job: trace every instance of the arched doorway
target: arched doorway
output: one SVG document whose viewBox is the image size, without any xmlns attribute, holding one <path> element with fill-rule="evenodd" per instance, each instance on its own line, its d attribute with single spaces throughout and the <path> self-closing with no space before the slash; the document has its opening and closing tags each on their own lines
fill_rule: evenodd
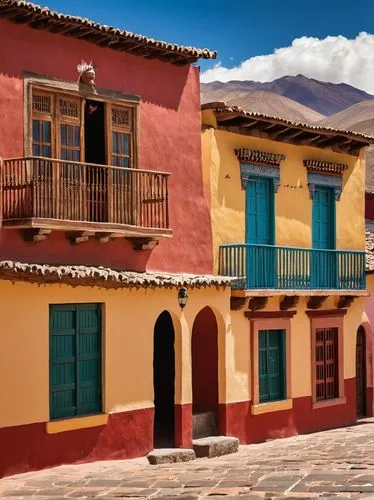
<svg viewBox="0 0 374 500">
<path fill-rule="evenodd" d="M 168 312 L 164 311 L 159 316 L 155 324 L 154 333 L 153 382 L 154 380 L 154 403 L 155 407 L 154 422 L 154 448 L 174 447 L 174 393 L 175 371 L 175 360 L 174 343 L 175 337 L 172 319 Z"/>
<path fill-rule="evenodd" d="M 218 389 L 218 330 L 216 318 L 213 312 L 209 307 L 205 307 L 197 315 L 194 322 L 192 332 L 192 378 L 193 400 L 193 438 L 197 438 L 216 435 L 218 427 L 218 406 L 219 402 Z"/>
<path fill-rule="evenodd" d="M 366 415 L 367 408 L 366 393 L 366 349 L 365 332 L 364 328 L 360 326 L 357 331 L 356 348 L 356 401 L 357 417 L 362 417 Z"/>
</svg>

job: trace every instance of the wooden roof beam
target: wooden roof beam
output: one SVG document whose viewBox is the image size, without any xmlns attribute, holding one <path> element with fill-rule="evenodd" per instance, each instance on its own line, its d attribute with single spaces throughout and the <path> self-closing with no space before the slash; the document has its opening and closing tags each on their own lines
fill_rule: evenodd
<svg viewBox="0 0 374 500">
<path fill-rule="evenodd" d="M 218 122 L 223 121 L 227 121 L 242 115 L 242 113 L 238 112 L 219 112 L 217 113 L 216 114 L 216 118 Z"/>
</svg>

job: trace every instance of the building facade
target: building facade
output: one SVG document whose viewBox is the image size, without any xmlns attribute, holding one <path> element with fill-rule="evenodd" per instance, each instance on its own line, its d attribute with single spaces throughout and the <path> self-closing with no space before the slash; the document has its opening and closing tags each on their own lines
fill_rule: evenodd
<svg viewBox="0 0 374 500">
<path fill-rule="evenodd" d="M 0 340 L 0 476 L 64 463 L 111 458 L 128 458 L 147 454 L 156 446 L 192 446 L 192 383 L 200 400 L 205 398 L 205 388 L 191 378 L 191 341 L 195 345 L 193 363 L 198 374 L 203 370 L 206 331 L 213 332 L 212 349 L 217 353 L 229 320 L 229 279 L 213 277 L 210 210 L 205 198 L 202 179 L 199 69 L 192 65 L 200 58 L 215 58 L 215 52 L 173 45 L 48 10 L 26 2 L 0 0 L 0 137 L 1 181 L 0 286 L 2 325 Z M 217 380 L 218 353 L 211 368 Z M 214 405 L 218 405 L 218 392 L 212 396 Z"/>
<path fill-rule="evenodd" d="M 204 187 L 211 206 L 214 264 L 217 273 L 233 277 L 231 296 L 231 331 L 226 342 L 226 349 L 232 356 L 226 368 L 226 403 L 220 407 L 220 428 L 222 433 L 238 436 L 247 443 L 352 424 L 356 419 L 359 385 L 364 383 L 356 373 L 356 332 L 365 319 L 364 310 L 367 293 L 365 277 L 364 183 L 365 179 L 364 147 L 372 142 L 372 138 L 354 133 L 297 124 L 269 116 L 249 112 L 217 102 L 202 105 Z M 367 414 L 372 412 L 372 388 L 364 386 L 367 393 Z"/>
</svg>

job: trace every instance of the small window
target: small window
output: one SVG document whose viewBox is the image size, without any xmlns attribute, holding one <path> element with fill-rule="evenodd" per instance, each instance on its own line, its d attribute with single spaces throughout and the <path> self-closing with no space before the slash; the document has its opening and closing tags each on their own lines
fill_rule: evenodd
<svg viewBox="0 0 374 500">
<path fill-rule="evenodd" d="M 338 363 L 338 328 L 330 328 L 328 329 L 317 329 L 315 332 L 315 380 L 316 388 L 315 386 L 316 401 L 325 400 L 339 397 Z"/>
<path fill-rule="evenodd" d="M 102 412 L 101 379 L 101 304 L 69 304 L 67 305 L 50 305 L 50 419 L 56 419 Z"/>
<path fill-rule="evenodd" d="M 260 403 L 285 399 L 286 391 L 286 380 L 285 371 L 286 367 L 285 352 L 285 330 L 262 330 L 258 332 L 259 354 L 259 397 Z"/>
</svg>

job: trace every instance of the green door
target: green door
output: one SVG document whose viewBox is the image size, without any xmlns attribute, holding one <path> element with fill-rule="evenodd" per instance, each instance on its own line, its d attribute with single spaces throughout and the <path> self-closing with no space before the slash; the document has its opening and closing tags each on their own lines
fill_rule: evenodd
<svg viewBox="0 0 374 500">
<path fill-rule="evenodd" d="M 102 407 L 101 396 L 101 306 L 97 304 L 70 304 L 66 305 L 50 305 L 50 418 L 54 419 L 101 412 Z"/>
<path fill-rule="evenodd" d="M 313 249 L 324 250 L 331 250 L 335 249 L 335 202 L 334 193 L 331 188 L 321 187 L 316 187 L 313 198 L 312 213 L 312 239 Z M 315 251 L 312 255 L 311 272 L 312 270 L 312 288 L 336 288 L 336 268 L 335 253 L 327 251 L 323 252 Z"/>
<path fill-rule="evenodd" d="M 251 289 L 255 288 L 260 289 L 274 288 L 276 277 L 276 270 L 274 248 L 269 248 L 269 245 L 274 245 L 274 199 L 273 180 L 260 177 L 253 177 L 248 180 L 246 191 L 246 243 L 250 245 L 246 249 L 247 254 L 246 261 L 246 273 L 247 279 L 246 288 Z"/>
<path fill-rule="evenodd" d="M 258 332 L 259 358 L 259 392 L 260 402 L 264 402 L 280 400 L 285 398 L 286 391 L 285 362 L 285 330 L 263 330 Z"/>
</svg>

